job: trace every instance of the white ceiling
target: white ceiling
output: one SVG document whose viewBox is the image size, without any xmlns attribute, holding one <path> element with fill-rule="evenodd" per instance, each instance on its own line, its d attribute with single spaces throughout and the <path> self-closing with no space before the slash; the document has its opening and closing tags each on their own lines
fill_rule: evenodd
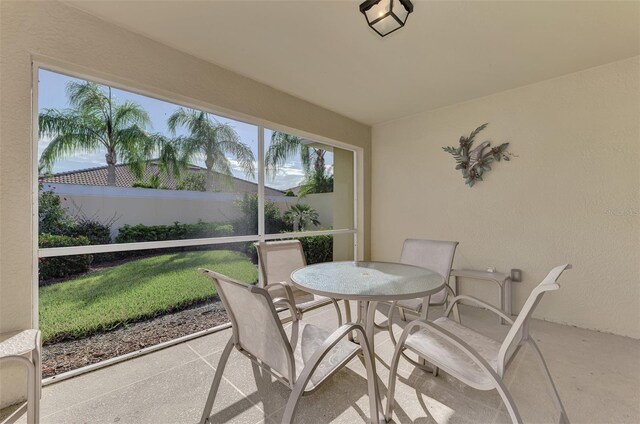
<svg viewBox="0 0 640 424">
<path fill-rule="evenodd" d="M 374 124 L 543 80 L 640 54 L 640 2 L 546 2 L 414 1 L 415 11 L 409 17 L 406 27 L 383 39 L 368 28 L 358 9 L 359 1 L 175 1 L 72 1 L 73 6 L 143 35 L 364 123 Z"/>
</svg>

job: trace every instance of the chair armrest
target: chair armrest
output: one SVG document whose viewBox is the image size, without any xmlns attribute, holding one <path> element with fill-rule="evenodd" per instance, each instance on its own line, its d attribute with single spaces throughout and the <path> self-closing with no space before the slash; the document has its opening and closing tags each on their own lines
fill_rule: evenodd
<svg viewBox="0 0 640 424">
<path fill-rule="evenodd" d="M 448 296 L 451 296 L 451 298 L 455 298 L 456 296 L 456 294 L 453 289 L 449 284 L 445 284 L 445 288 L 448 294 Z M 447 297 L 447 299 L 447 304 L 449 301 Z"/>
<path fill-rule="evenodd" d="M 295 305 L 295 299 L 292 288 L 291 287 L 289 283 L 285 282 L 274 282 L 276 283 L 271 283 L 264 288 L 271 294 L 271 290 L 276 288 L 277 286 L 282 287 L 285 291 L 287 300 L 292 304 Z"/>
<path fill-rule="evenodd" d="M 489 372 L 496 382 L 501 379 L 500 377 L 490 364 L 468 344 L 457 336 L 439 326 L 438 325 L 427 320 L 415 320 L 408 324 L 404 330 L 398 345 L 403 347 L 407 337 L 413 328 L 420 327 L 430 332 L 434 333 L 448 341 L 454 345 L 463 352 L 479 366 Z M 438 358 L 428 358 L 433 360 Z"/>
<path fill-rule="evenodd" d="M 462 300 L 469 301 L 478 305 L 494 313 L 502 318 L 513 326 L 514 320 L 499 309 L 481 300 L 471 296 L 463 295 L 459 295 L 452 299 L 446 311 L 445 312 L 445 316 L 449 316 L 453 307 Z"/>
<path fill-rule="evenodd" d="M 286 298 L 280 297 L 272 298 L 273 303 L 279 303 L 283 302 L 287 304 L 294 321 L 298 319 L 299 312 L 296 306 L 295 302 L 295 298 L 292 291 L 291 287 L 288 283 L 284 282 L 278 282 L 274 283 L 270 283 L 265 290 L 271 295 L 268 289 L 277 287 L 278 285 L 284 289 L 287 296 Z"/>
</svg>

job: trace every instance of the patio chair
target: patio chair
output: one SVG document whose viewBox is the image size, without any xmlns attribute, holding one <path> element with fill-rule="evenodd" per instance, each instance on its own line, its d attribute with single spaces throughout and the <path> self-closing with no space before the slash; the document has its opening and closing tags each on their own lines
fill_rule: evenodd
<svg viewBox="0 0 640 424">
<path fill-rule="evenodd" d="M 39 406 L 41 394 L 41 331 L 34 329 L 0 334 L 0 363 L 11 362 L 19 362 L 26 366 L 27 370 L 27 424 L 34 424 L 39 422 Z M 18 416 L 24 412 L 24 405 L 7 418 L 7 422 L 13 422 Z M 27 357 L 30 353 L 31 357 Z"/>
<path fill-rule="evenodd" d="M 287 298 L 282 286 L 274 283 L 286 282 L 291 283 L 290 273 L 307 265 L 301 242 L 297 240 L 288 240 L 286 241 L 260 242 L 255 244 L 258 252 L 259 264 L 263 285 L 274 298 Z M 331 304 L 335 307 L 338 319 L 338 326 L 341 326 L 343 322 L 340 308 L 336 300 L 327 297 L 319 296 L 291 286 L 295 302 L 297 318 L 301 319 L 304 313 Z M 351 322 L 350 303 L 345 300 L 345 313 L 347 322 Z"/>
<path fill-rule="evenodd" d="M 445 283 L 445 287 L 439 292 L 429 297 L 397 301 L 392 302 L 388 315 L 388 329 L 392 341 L 395 345 L 396 341 L 393 332 L 392 319 L 396 306 L 399 310 L 402 320 L 406 321 L 406 315 L 410 314 L 420 318 L 426 319 L 429 305 L 442 305 L 446 303 L 449 294 L 454 295 L 453 291 L 448 284 L 455 252 L 458 242 L 456 241 L 442 241 L 422 239 L 406 239 L 404 242 L 400 259 L 401 263 L 418 266 L 429 269 L 438 273 L 444 277 Z M 457 315 L 457 308 L 455 312 Z"/>
<path fill-rule="evenodd" d="M 560 411 L 560 422 L 568 424 L 569 420 L 542 354 L 536 343 L 529 335 L 529 320 L 545 292 L 560 289 L 556 281 L 565 269 L 570 269 L 572 265 L 566 264 L 553 268 L 547 276 L 531 293 L 515 321 L 498 309 L 473 297 L 461 295 L 454 298 L 449 305 L 444 316 L 431 322 L 424 319 L 413 321 L 406 326 L 397 344 L 390 367 L 390 378 L 385 417 L 388 421 L 392 415 L 395 401 L 394 394 L 398 364 L 403 350 L 408 349 L 464 383 L 479 390 L 497 390 L 514 424 L 523 422 L 512 397 L 503 380 L 505 372 L 520 347 L 525 343 L 529 343 L 537 358 L 553 397 L 555 405 Z M 448 318 L 453 307 L 462 300 L 476 304 L 494 313 L 509 323 L 511 327 L 504 340 L 500 343 Z"/>
<path fill-rule="evenodd" d="M 200 423 L 208 423 L 213 405 L 226 363 L 233 348 L 235 348 L 292 390 L 284 411 L 282 423 L 291 423 L 302 395 L 310 394 L 358 354 L 362 352 L 366 368 L 371 417 L 379 417 L 376 387 L 376 377 L 372 353 L 369 349 L 364 329 L 360 324 L 347 323 L 331 333 L 297 318 L 292 288 L 286 283 L 277 283 L 282 289 L 286 297 L 279 299 L 272 299 L 269 292 L 265 289 L 245 284 L 209 270 L 199 270 L 211 278 L 231 320 L 233 333 L 221 355 Z M 289 306 L 292 316 L 292 321 L 285 329 L 279 319 L 274 305 L 276 300 Z M 355 331 L 363 342 L 360 346 L 348 340 L 346 336 Z"/>
</svg>

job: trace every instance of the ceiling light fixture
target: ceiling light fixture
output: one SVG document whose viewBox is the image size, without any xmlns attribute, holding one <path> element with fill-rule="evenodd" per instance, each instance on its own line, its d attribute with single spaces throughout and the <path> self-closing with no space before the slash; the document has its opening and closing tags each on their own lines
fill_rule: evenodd
<svg viewBox="0 0 640 424">
<path fill-rule="evenodd" d="M 405 25 L 408 16 L 413 10 L 413 5 L 410 0 L 366 0 L 359 6 L 360 10 L 365 16 L 369 26 L 382 37 L 383 37 L 401 28 Z"/>
</svg>

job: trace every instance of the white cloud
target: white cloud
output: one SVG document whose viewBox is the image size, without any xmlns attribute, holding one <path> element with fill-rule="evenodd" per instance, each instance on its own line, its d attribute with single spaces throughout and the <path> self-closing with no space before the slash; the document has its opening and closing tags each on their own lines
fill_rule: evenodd
<svg viewBox="0 0 640 424">
<path fill-rule="evenodd" d="M 305 175 L 303 169 L 298 165 L 292 162 L 290 162 L 279 168 L 277 173 L 273 178 L 267 177 L 265 182 L 267 186 L 281 190 L 285 190 L 299 185 L 303 180 Z M 258 178 L 250 178 L 245 175 L 244 171 L 237 160 L 233 159 L 230 159 L 231 166 L 233 175 L 238 178 L 244 179 L 256 182 Z M 254 166 L 257 171 L 257 162 L 254 162 Z"/>
</svg>

